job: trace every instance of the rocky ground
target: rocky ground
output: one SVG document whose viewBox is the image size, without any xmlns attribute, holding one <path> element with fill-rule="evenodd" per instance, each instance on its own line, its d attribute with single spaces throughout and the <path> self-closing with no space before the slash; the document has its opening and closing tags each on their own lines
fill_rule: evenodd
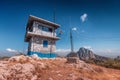
<svg viewBox="0 0 120 80">
<path fill-rule="evenodd" d="M 16 56 L 12 57 L 7 60 L 0 60 L 0 80 L 120 80 L 120 70 L 110 69 L 94 65 L 88 64 L 76 58 L 71 59 L 61 58 L 54 58 L 50 59 L 44 58 L 45 59 L 39 58 L 35 55 L 34 55 L 31 57 L 20 55 L 22 56 Z"/>
</svg>

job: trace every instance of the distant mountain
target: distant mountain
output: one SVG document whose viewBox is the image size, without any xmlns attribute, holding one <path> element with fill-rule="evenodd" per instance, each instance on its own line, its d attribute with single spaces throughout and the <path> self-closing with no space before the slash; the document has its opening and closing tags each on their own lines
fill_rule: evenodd
<svg viewBox="0 0 120 80">
<path fill-rule="evenodd" d="M 82 47 L 78 50 L 80 51 L 75 52 L 71 52 L 66 56 L 69 57 L 79 57 L 80 60 L 87 60 L 91 59 L 98 60 L 104 60 L 108 59 L 108 57 L 104 57 L 104 56 L 97 55 L 92 51 L 83 47 Z"/>
<path fill-rule="evenodd" d="M 77 53 L 79 58 L 82 60 L 95 59 L 95 57 L 94 53 L 90 50 L 83 47 L 82 48 L 81 47 Z"/>
<path fill-rule="evenodd" d="M 87 60 L 91 59 L 100 60 L 109 59 L 106 57 L 97 55 L 94 53 L 92 53 L 94 52 L 90 50 L 83 47 L 81 48 L 80 48 L 78 52 L 77 51 L 78 57 L 82 60 Z"/>
</svg>

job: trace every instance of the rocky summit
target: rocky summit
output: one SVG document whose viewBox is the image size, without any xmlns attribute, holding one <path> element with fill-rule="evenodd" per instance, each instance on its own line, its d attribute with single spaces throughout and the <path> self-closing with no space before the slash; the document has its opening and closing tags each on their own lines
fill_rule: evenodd
<svg viewBox="0 0 120 80">
<path fill-rule="evenodd" d="M 93 52 L 92 51 L 82 47 L 83 48 L 80 48 L 78 52 L 77 52 L 80 59 L 82 60 L 95 59 L 95 56 Z"/>
<path fill-rule="evenodd" d="M 80 48 L 78 52 L 77 51 L 78 57 L 82 60 L 89 60 L 89 59 L 102 60 L 107 59 L 107 57 L 97 55 L 92 51 L 83 47 L 81 48 Z"/>
<path fill-rule="evenodd" d="M 88 60 L 92 59 L 97 60 L 104 60 L 108 59 L 108 57 L 104 57 L 104 56 L 97 55 L 92 51 L 83 47 L 82 47 L 76 52 L 71 52 L 65 57 L 79 57 L 80 60 Z"/>
<path fill-rule="evenodd" d="M 80 59 L 76 57 L 68 58 L 40 58 L 36 55 L 30 56 L 32 57 L 28 56 L 21 55 L 19 56 L 15 56 L 7 59 L 1 60 L 0 61 L 0 80 L 120 80 L 120 70 L 110 69 L 94 65 L 83 62 L 85 61 L 78 60 Z"/>
</svg>

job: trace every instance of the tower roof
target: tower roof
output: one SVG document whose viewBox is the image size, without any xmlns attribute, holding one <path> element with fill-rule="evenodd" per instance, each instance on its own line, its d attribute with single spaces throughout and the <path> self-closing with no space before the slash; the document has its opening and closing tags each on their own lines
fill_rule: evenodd
<svg viewBox="0 0 120 80">
<path fill-rule="evenodd" d="M 28 20 L 27 27 L 30 27 L 32 25 L 33 21 L 36 21 L 44 24 L 49 25 L 56 28 L 59 28 L 60 25 L 53 22 L 51 22 L 47 20 L 41 18 L 31 15 L 30 15 Z"/>
</svg>

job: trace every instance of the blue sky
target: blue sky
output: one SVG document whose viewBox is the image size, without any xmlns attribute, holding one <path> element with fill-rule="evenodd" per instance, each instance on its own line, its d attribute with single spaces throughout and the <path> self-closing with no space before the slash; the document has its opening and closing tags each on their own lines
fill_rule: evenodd
<svg viewBox="0 0 120 80">
<path fill-rule="evenodd" d="M 56 16 L 56 23 L 60 24 L 61 26 L 59 30 L 62 29 L 63 31 L 63 35 L 62 33 L 61 38 L 62 39 L 57 42 L 57 49 L 60 51 L 66 51 L 70 49 L 69 31 L 70 27 L 72 27 L 74 45 L 75 50 L 77 50 L 81 47 L 85 47 L 90 48 L 96 53 L 102 55 L 110 55 L 108 56 L 120 55 L 120 28 L 120 1 L 118 0 L 68 0 L 20 0 L 0 0 L 0 49 L 1 55 L 3 55 L 2 53 L 7 50 L 7 51 L 11 51 L 15 52 L 16 51 L 22 51 L 27 49 L 28 44 L 24 42 L 25 29 L 27 22 L 28 18 L 30 14 L 36 16 L 52 21 L 53 21 L 53 13 L 55 10 Z M 80 18 L 82 17 L 83 19 Z"/>
</svg>

